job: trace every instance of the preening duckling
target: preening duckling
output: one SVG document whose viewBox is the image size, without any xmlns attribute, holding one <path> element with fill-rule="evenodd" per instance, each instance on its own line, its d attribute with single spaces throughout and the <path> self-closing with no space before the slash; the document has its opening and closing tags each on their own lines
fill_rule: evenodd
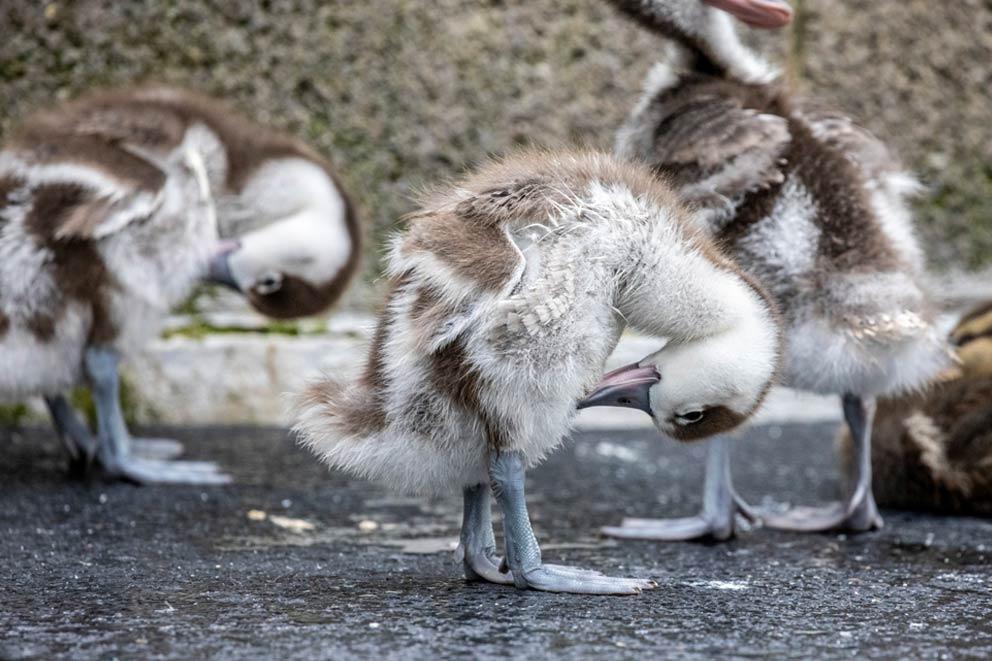
<svg viewBox="0 0 992 661">
<path fill-rule="evenodd" d="M 797 508 L 785 515 L 762 514 L 767 527 L 807 531 L 841 529 L 861 532 L 883 525 L 872 496 L 869 461 L 874 396 L 918 388 L 947 362 L 947 350 L 933 324 L 929 303 L 919 283 L 923 262 L 904 197 L 915 187 L 881 143 L 842 114 L 816 109 L 789 96 L 776 72 L 740 42 L 730 15 L 756 26 L 775 27 L 789 23 L 792 11 L 783 0 L 610 0 L 642 24 L 674 41 L 669 57 L 650 73 L 645 94 L 616 138 L 619 155 L 647 163 L 699 209 L 703 228 L 731 258 L 770 292 L 784 316 L 786 339 L 781 377 L 784 384 L 799 389 L 839 395 L 861 459 L 856 487 L 846 501 L 824 510 Z M 724 538 L 734 533 L 734 513 L 756 516 L 732 491 L 726 445 L 719 439 L 712 444 L 707 473 L 707 491 L 721 498 L 707 498 L 702 515 L 673 522 L 640 520 L 608 532 L 617 536 L 655 539 Z"/>
<path fill-rule="evenodd" d="M 374 336 L 364 373 L 352 384 L 329 378 L 316 383 L 298 397 L 296 428 L 302 441 L 328 464 L 401 490 L 431 493 L 462 489 L 465 498 L 461 537 L 467 578 L 550 591 L 586 593 L 633 593 L 652 585 L 649 581 L 608 578 L 596 573 L 544 564 L 529 522 L 524 496 L 524 473 L 561 443 L 579 406 L 620 405 L 647 411 L 663 433 L 689 441 L 738 426 L 761 403 L 778 363 L 778 322 L 765 293 L 728 261 L 694 228 L 676 196 L 647 170 L 600 154 L 532 152 L 487 165 L 464 180 L 427 198 L 393 245 L 389 260 L 392 290 Z M 669 339 L 663 349 L 593 385 L 625 324 Z M 499 568 L 490 516 L 490 489 L 504 514 L 507 571 Z"/>
<path fill-rule="evenodd" d="M 872 464 L 876 499 L 884 507 L 951 514 L 992 516 L 992 304 L 986 303 L 965 315 L 950 335 L 961 363 L 921 392 L 900 397 L 880 399 L 873 429 Z M 841 433 L 839 448 L 848 476 L 853 474 L 852 448 L 849 433 Z"/>
<path fill-rule="evenodd" d="M 56 427 L 76 463 L 100 468 L 105 477 L 144 481 L 225 482 L 214 465 L 143 460 L 130 455 L 130 439 L 118 405 L 118 364 L 122 356 L 137 349 L 156 334 L 168 310 L 189 295 L 198 279 L 212 277 L 240 290 L 264 315 L 290 317 L 321 312 L 337 298 L 356 267 L 359 231 L 350 206 L 327 162 L 295 139 L 250 122 L 217 101 L 182 89 L 151 86 L 96 93 L 31 117 L 9 137 L 0 154 L 0 401 L 43 394 Z M 99 432 L 94 438 L 63 397 L 64 391 L 80 382 L 90 386 L 97 414 Z"/>
</svg>

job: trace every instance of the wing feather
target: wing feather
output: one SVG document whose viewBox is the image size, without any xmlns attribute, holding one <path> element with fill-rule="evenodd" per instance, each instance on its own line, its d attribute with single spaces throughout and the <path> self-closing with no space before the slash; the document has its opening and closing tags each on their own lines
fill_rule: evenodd
<svg viewBox="0 0 992 661">
<path fill-rule="evenodd" d="M 548 217 L 552 197 L 543 185 L 533 181 L 522 181 L 476 193 L 463 190 L 458 200 L 437 201 L 426 211 L 408 218 L 408 230 L 394 247 L 390 262 L 390 271 L 394 276 L 415 281 L 422 292 L 427 292 L 415 317 L 429 352 L 436 352 L 453 341 L 491 305 L 497 306 L 513 296 L 520 284 L 526 267 L 526 259 L 513 238 L 514 227 Z"/>
<path fill-rule="evenodd" d="M 57 110 L 32 117 L 8 140 L 0 157 L 0 170 L 39 186 L 54 184 L 79 187 L 87 192 L 79 196 L 71 209 L 65 209 L 48 228 L 55 239 L 98 239 L 119 231 L 131 223 L 148 218 L 161 207 L 170 175 L 201 177 L 191 161 L 179 148 L 185 128 L 180 118 L 154 109 L 130 105 L 125 101 L 103 104 L 96 100 L 67 105 Z"/>
<path fill-rule="evenodd" d="M 883 142 L 878 139 L 866 129 L 858 125 L 849 117 L 840 112 L 810 106 L 796 112 L 810 127 L 814 137 L 843 153 L 859 167 L 868 181 L 879 181 L 892 174 L 901 174 L 902 170 L 900 164 Z"/>
<path fill-rule="evenodd" d="M 731 201 L 751 192 L 770 187 L 784 180 L 783 159 L 791 140 L 788 121 L 785 117 L 748 106 L 748 99 L 736 89 L 718 88 L 711 84 L 694 84 L 690 82 L 667 90 L 642 107 L 630 120 L 618 137 L 618 151 L 623 155 L 645 161 L 659 172 L 667 175 L 683 196 L 705 210 L 720 213 Z"/>
</svg>

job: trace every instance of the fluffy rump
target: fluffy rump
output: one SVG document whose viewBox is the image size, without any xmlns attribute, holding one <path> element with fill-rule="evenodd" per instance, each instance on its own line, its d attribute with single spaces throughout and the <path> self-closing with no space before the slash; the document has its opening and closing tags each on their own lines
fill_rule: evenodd
<svg viewBox="0 0 992 661">
<path fill-rule="evenodd" d="M 482 436 L 479 429 L 463 429 L 465 442 L 454 446 L 438 443 L 436 438 L 397 424 L 387 424 L 379 401 L 371 390 L 361 384 L 345 384 L 332 378 L 325 378 L 311 384 L 294 398 L 292 415 L 296 422 L 293 429 L 299 441 L 329 466 L 384 485 L 395 491 L 414 494 L 432 495 L 455 490 L 466 485 L 484 483 L 488 480 L 483 448 L 470 440 Z"/>
<path fill-rule="evenodd" d="M 0 338 L 0 403 L 15 403 L 36 395 L 55 395 L 69 389 L 81 379 L 82 349 L 86 341 L 91 321 L 91 314 L 83 306 L 70 305 L 55 328 L 53 337 L 44 342 L 26 329 L 12 325 Z"/>
<path fill-rule="evenodd" d="M 845 331 L 839 333 L 826 319 L 816 318 L 801 322 L 789 330 L 782 378 L 785 385 L 824 394 L 849 392 L 866 396 L 904 392 L 918 389 L 950 362 L 950 356 L 934 331 L 928 331 L 921 335 L 904 337 L 901 341 L 880 343 L 871 338 L 857 337 L 854 332 Z"/>
</svg>

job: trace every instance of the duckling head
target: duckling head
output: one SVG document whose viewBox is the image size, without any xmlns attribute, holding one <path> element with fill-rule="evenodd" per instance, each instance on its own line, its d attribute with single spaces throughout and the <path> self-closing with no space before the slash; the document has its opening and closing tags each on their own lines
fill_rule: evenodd
<svg viewBox="0 0 992 661">
<path fill-rule="evenodd" d="M 666 344 L 662 349 L 638 362 L 608 373 L 589 395 L 578 403 L 578 407 L 607 406 L 634 408 L 648 413 L 662 434 L 681 441 L 697 440 L 730 430 L 740 425 L 758 408 L 772 385 L 779 363 L 779 334 L 772 320 L 756 318 L 728 331 L 693 341 Z"/>
<path fill-rule="evenodd" d="M 209 266 L 209 281 L 228 286 L 242 293 L 256 310 L 269 317 L 285 319 L 314 315 L 324 311 L 339 297 L 346 283 L 349 257 L 342 260 L 333 244 L 318 232 L 298 232 L 300 228 L 275 226 L 248 235 L 237 240 L 226 241 L 219 243 Z M 314 235 L 311 243 L 302 238 L 308 234 Z"/>
<path fill-rule="evenodd" d="M 279 205 L 279 216 L 266 218 L 264 222 L 235 239 L 222 241 L 217 244 L 209 263 L 207 280 L 233 288 L 243 294 L 254 308 L 266 316 L 283 319 L 313 315 L 324 311 L 339 297 L 355 269 L 359 252 L 357 224 L 348 201 L 343 192 L 329 185 L 327 177 L 311 175 L 312 166 L 305 163 L 298 176 L 280 192 L 273 190 L 272 195 L 280 194 L 288 201 Z M 272 176 L 271 190 L 282 181 Z"/>
</svg>

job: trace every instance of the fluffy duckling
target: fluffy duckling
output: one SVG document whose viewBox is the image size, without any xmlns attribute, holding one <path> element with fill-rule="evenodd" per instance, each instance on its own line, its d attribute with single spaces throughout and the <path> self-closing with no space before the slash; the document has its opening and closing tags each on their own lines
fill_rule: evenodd
<svg viewBox="0 0 992 661">
<path fill-rule="evenodd" d="M 873 432 L 872 463 L 876 497 L 880 506 L 949 514 L 992 515 L 992 303 L 986 303 L 965 315 L 951 334 L 961 363 L 922 392 L 901 397 L 880 399 Z M 854 471 L 850 435 L 845 432 L 840 437 L 840 451 L 848 476 Z"/>
<path fill-rule="evenodd" d="M 617 136 L 617 153 L 648 164 L 700 210 L 701 227 L 746 271 L 771 293 L 784 317 L 786 342 L 781 376 L 785 386 L 841 396 L 844 414 L 858 449 L 858 480 L 848 500 L 826 509 L 797 508 L 784 515 L 762 514 L 765 526 L 796 530 L 867 530 L 883 525 L 871 493 L 870 436 L 875 396 L 920 387 L 947 362 L 947 351 L 933 325 L 931 309 L 919 283 L 923 262 L 904 197 L 916 186 L 879 141 L 841 114 L 817 109 L 790 96 L 777 73 L 738 39 L 731 16 L 757 27 L 780 27 L 791 20 L 791 8 L 781 0 L 610 0 L 616 6 L 648 28 L 672 40 L 669 56 L 649 74 L 644 95 Z M 726 446 L 719 439 L 713 443 L 707 471 L 707 496 L 701 516 L 672 521 L 634 521 L 606 531 L 617 536 L 654 539 L 725 538 L 734 534 L 734 513 L 756 516 L 732 490 Z"/>
<path fill-rule="evenodd" d="M 461 537 L 467 578 L 555 592 L 626 594 L 654 585 L 646 580 L 608 578 L 593 572 L 543 564 L 524 499 L 524 472 L 560 445 L 578 406 L 630 406 L 648 412 L 661 432 L 681 440 L 702 438 L 737 426 L 760 404 L 773 378 L 778 358 L 778 322 L 766 294 L 727 260 L 694 228 L 674 193 L 647 170 L 600 154 L 532 152 L 488 164 L 464 180 L 427 198 L 393 245 L 388 264 L 393 287 L 372 343 L 364 373 L 352 384 L 329 379 L 316 383 L 299 397 L 297 431 L 305 444 L 330 465 L 405 491 L 432 493 L 461 489 L 465 498 Z M 669 339 L 662 349 L 637 363 L 611 373 L 589 392 L 625 324 Z M 502 511 L 506 542 L 504 568 L 496 554 L 490 515 L 490 489 Z"/>
<path fill-rule="evenodd" d="M 189 295 L 197 280 L 208 277 L 240 290 L 261 313 L 279 318 L 309 315 L 325 309 L 337 298 L 357 265 L 358 227 L 350 205 L 326 161 L 297 140 L 248 121 L 219 102 L 182 89 L 150 86 L 96 93 L 28 118 L 0 150 L 0 400 L 15 401 L 34 395 L 43 395 L 57 430 L 75 461 L 99 468 L 105 477 L 135 481 L 223 482 L 227 479 L 212 464 L 153 461 L 130 455 L 130 440 L 118 402 L 118 362 L 156 334 L 168 310 Z M 98 423 L 96 438 L 77 417 L 62 393 L 83 382 L 93 394 Z"/>
<path fill-rule="evenodd" d="M 945 380 L 955 376 L 968 378 L 977 377 L 984 377 L 992 375 L 992 300 L 975 307 L 961 317 L 949 336 L 959 363 L 955 369 L 955 374 L 950 375 Z"/>
</svg>

